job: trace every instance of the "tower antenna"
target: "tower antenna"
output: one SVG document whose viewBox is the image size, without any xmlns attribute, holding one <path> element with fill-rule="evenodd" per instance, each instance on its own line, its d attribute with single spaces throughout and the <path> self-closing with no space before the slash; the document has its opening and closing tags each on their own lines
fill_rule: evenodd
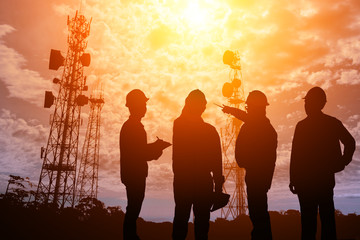
<svg viewBox="0 0 360 240">
<path fill-rule="evenodd" d="M 98 188 L 98 178 L 99 158 L 100 136 L 101 111 L 105 102 L 104 97 L 102 86 L 98 81 L 94 87 L 91 94 L 89 99 L 90 103 L 90 109 L 87 128 L 86 134 L 81 156 L 79 172 L 76 185 L 77 192 L 76 200 L 75 198 L 76 203 L 80 202 L 83 198 L 95 199 L 97 198 Z"/>
<path fill-rule="evenodd" d="M 223 168 L 225 178 L 225 182 L 223 188 L 225 192 L 231 194 L 231 197 L 227 206 L 221 209 L 221 217 L 227 219 L 232 216 L 233 220 L 242 214 L 246 214 L 247 206 L 246 202 L 245 181 L 244 183 L 245 170 L 238 167 L 236 161 L 234 160 L 235 146 L 235 142 L 243 122 L 235 117 L 228 115 L 225 127 L 221 129 L 221 134 L 223 154 L 224 157 Z M 229 80 L 231 82 L 226 82 L 223 86 L 222 92 L 224 97 L 226 98 L 230 106 L 244 109 L 245 96 L 244 95 L 243 79 L 241 69 L 240 55 L 238 51 L 232 51 L 228 50 L 224 52 L 223 60 L 224 64 L 230 65 Z"/>
<path fill-rule="evenodd" d="M 49 69 L 56 70 L 63 66 L 63 73 L 61 79 L 55 78 L 52 83 L 59 84 L 59 92 L 56 98 L 50 91 L 46 92 L 44 107 L 50 108 L 55 101 L 55 108 L 54 112 L 51 116 L 51 124 L 50 131 L 46 148 L 42 148 L 41 155 L 43 162 L 38 185 L 35 197 L 35 202 L 60 208 L 64 208 L 64 206 L 73 206 L 75 194 L 75 185 L 78 153 L 79 131 L 81 123 L 80 112 L 81 114 L 81 107 L 87 104 L 88 98 L 81 93 L 87 90 L 86 82 L 86 78 L 83 73 L 83 68 L 89 66 L 90 62 L 90 54 L 84 52 L 87 46 L 87 38 L 90 32 L 90 22 L 82 15 L 76 12 L 75 16 L 67 21 L 68 29 L 69 33 L 68 38 L 68 49 L 65 59 L 59 51 L 52 49 L 50 54 Z"/>
<path fill-rule="evenodd" d="M 82 11 L 82 6 L 83 0 L 80 0 L 79 7 L 79 12 L 81 15 Z"/>
</svg>

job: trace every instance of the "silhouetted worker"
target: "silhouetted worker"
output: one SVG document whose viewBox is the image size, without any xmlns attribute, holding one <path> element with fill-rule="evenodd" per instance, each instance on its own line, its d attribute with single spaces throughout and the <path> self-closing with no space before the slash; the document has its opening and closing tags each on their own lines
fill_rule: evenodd
<svg viewBox="0 0 360 240">
<path fill-rule="evenodd" d="M 235 151 L 235 156 L 237 163 L 241 168 L 245 168 L 246 172 L 245 180 L 247 187 L 247 194 L 249 215 L 253 225 L 253 229 L 251 233 L 251 239 L 255 240 L 259 239 L 266 240 L 272 239 L 271 225 L 268 210 L 267 197 L 267 193 L 271 186 L 272 179 L 275 166 L 277 143 L 277 134 L 266 115 L 266 106 L 269 105 L 265 94 L 260 91 L 257 90 L 250 92 L 245 103 L 247 104 L 247 112 L 240 109 L 224 106 L 222 111 L 231 114 L 244 122 L 237 137 Z"/>
<path fill-rule="evenodd" d="M 195 239 L 198 240 L 208 239 L 210 213 L 210 209 L 213 203 L 213 191 L 215 183 L 215 194 L 221 194 L 224 180 L 222 173 L 222 157 L 220 139 L 216 129 L 211 125 L 203 121 L 201 115 L 205 111 L 207 102 L 205 96 L 199 89 L 190 92 L 185 101 L 185 105 L 180 116 L 174 121 L 173 132 L 173 161 L 174 183 L 175 214 L 173 224 L 173 229 L 172 238 L 175 240 L 186 238 L 188 229 L 188 222 L 192 206 L 195 218 L 194 223 Z"/>
<path fill-rule="evenodd" d="M 124 240 L 131 239 L 141 239 L 137 236 L 136 229 L 136 221 L 139 215 L 144 197 L 146 181 L 146 178 L 148 174 L 148 168 L 147 161 L 158 159 L 162 154 L 162 150 L 170 145 L 170 144 L 159 139 L 156 142 L 148 144 L 147 141 L 147 134 L 140 120 L 144 117 L 147 110 L 146 105 L 148 99 L 142 91 L 138 89 L 135 89 L 130 91 L 126 97 L 126 105 L 130 112 L 129 118 L 123 125 L 120 132 L 120 157 L 121 179 L 122 183 L 126 186 L 127 202 L 126 212 L 123 225 L 123 232 Z"/>
<path fill-rule="evenodd" d="M 321 239 L 331 240 L 336 239 L 336 232 L 333 196 L 333 189 L 335 185 L 334 173 L 343 170 L 345 166 L 351 162 L 353 154 L 355 150 L 355 140 L 339 120 L 323 113 L 322 110 L 326 103 L 326 95 L 323 89 L 319 87 L 314 87 L 308 91 L 305 97 L 305 110 L 307 117 L 298 123 L 295 130 L 292 146 L 290 169 L 290 188 L 291 192 L 298 195 L 300 205 L 302 229 L 302 240 L 316 240 L 317 218 L 318 210 L 319 210 L 321 222 Z M 344 146 L 344 153 L 341 152 L 340 141 Z"/>
</svg>

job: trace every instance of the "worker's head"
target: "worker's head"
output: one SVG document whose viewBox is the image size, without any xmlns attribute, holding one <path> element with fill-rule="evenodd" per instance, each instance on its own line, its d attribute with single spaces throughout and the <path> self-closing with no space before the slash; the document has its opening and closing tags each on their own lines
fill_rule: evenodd
<svg viewBox="0 0 360 240">
<path fill-rule="evenodd" d="M 321 112 L 321 111 L 324 107 L 327 101 L 326 94 L 324 90 L 322 88 L 318 87 L 314 87 L 309 90 L 304 98 L 305 100 L 305 111 L 307 115 L 312 115 Z"/>
<path fill-rule="evenodd" d="M 196 115 L 201 116 L 201 114 L 205 111 L 207 102 L 204 93 L 198 89 L 191 91 L 185 100 L 185 105 L 183 111 L 184 113 L 184 111 L 188 114 L 192 115 Z"/>
<path fill-rule="evenodd" d="M 250 92 L 246 100 L 248 114 L 260 114 L 262 115 L 266 113 L 266 106 L 268 106 L 269 105 L 266 95 L 262 92 L 258 90 L 253 90 L 255 91 Z"/>
<path fill-rule="evenodd" d="M 147 101 L 149 100 L 142 91 L 138 89 L 134 89 L 127 94 L 126 99 L 126 107 L 128 107 L 131 115 L 134 116 L 140 117 L 140 118 L 144 117 L 147 109 L 146 106 Z"/>
</svg>

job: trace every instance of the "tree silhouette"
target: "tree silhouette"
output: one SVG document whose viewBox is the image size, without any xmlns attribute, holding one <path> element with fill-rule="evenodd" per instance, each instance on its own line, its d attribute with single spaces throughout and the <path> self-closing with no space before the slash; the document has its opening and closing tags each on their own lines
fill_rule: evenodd
<svg viewBox="0 0 360 240">
<path fill-rule="evenodd" d="M 30 197 L 31 190 L 27 190 L 27 189 L 26 185 L 30 187 L 30 189 L 34 185 L 30 182 L 28 177 L 24 178 L 17 176 L 13 175 L 9 175 L 9 178 L 5 194 L 0 194 L 0 198 L 8 204 L 18 206 L 24 206 L 26 202 L 25 200 L 29 197 Z"/>
<path fill-rule="evenodd" d="M 79 210 L 81 215 L 86 218 L 92 217 L 98 215 L 104 216 L 108 214 L 108 212 L 106 208 L 104 203 L 97 199 L 95 198 L 87 197 L 80 200 L 78 205 L 75 206 L 75 209 Z"/>
</svg>

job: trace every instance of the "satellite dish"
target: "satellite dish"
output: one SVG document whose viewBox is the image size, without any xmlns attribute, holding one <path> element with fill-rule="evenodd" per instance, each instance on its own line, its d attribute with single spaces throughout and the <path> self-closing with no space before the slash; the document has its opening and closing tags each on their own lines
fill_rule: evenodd
<svg viewBox="0 0 360 240">
<path fill-rule="evenodd" d="M 232 65 L 234 58 L 234 52 L 229 50 L 226 50 L 223 56 L 223 63 L 227 65 Z"/>
<path fill-rule="evenodd" d="M 240 87 L 242 83 L 240 79 L 236 78 L 234 78 L 232 82 L 232 86 L 235 88 L 239 88 Z"/>
<path fill-rule="evenodd" d="M 87 104 L 88 104 L 88 100 L 89 100 L 87 96 L 83 95 L 79 95 L 76 99 L 76 104 L 77 102 L 78 106 L 83 106 Z"/>
<path fill-rule="evenodd" d="M 83 54 L 80 58 L 80 60 L 83 66 L 88 67 L 90 64 L 91 58 L 89 53 L 83 53 Z"/>
<path fill-rule="evenodd" d="M 230 98 L 233 94 L 233 88 L 232 84 L 231 84 L 227 82 L 223 85 L 222 92 L 223 96 L 227 98 Z"/>
<path fill-rule="evenodd" d="M 45 91 L 45 97 L 44 104 L 44 108 L 50 108 L 54 103 L 55 97 L 52 93 L 51 91 Z"/>
<path fill-rule="evenodd" d="M 50 55 L 49 68 L 49 69 L 54 70 L 58 70 L 59 68 L 60 67 L 64 65 L 64 60 L 66 59 L 62 56 L 60 51 L 58 50 L 51 49 Z"/>
</svg>

